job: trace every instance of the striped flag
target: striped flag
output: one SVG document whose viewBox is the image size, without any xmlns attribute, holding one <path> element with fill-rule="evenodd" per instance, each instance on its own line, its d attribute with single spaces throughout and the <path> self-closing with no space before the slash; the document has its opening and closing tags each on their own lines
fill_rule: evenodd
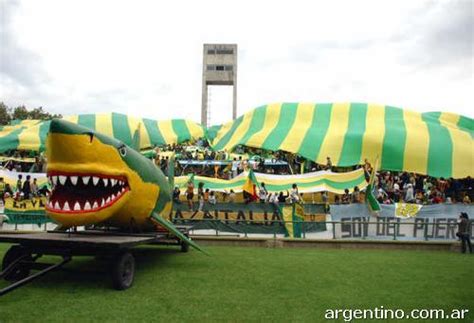
<svg viewBox="0 0 474 323">
<path fill-rule="evenodd" d="M 252 169 L 250 169 L 246 180 L 242 188 L 243 192 L 246 192 L 250 196 L 252 200 L 256 200 L 257 196 L 256 187 L 259 187 L 259 184 Z"/>
<path fill-rule="evenodd" d="M 279 209 L 285 222 L 285 226 L 286 232 L 285 236 L 292 238 L 302 238 L 302 223 L 304 220 L 304 209 L 302 204 L 298 203 L 293 203 L 292 205 L 284 206 Z"/>
</svg>

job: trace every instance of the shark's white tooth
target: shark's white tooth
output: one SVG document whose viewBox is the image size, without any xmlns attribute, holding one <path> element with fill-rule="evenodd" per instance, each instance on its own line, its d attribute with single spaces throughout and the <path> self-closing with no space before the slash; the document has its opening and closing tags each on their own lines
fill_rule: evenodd
<svg viewBox="0 0 474 323">
<path fill-rule="evenodd" d="M 108 197 L 105 202 L 105 204 L 108 204 L 110 201 L 110 197 Z"/>
<path fill-rule="evenodd" d="M 125 187 L 122 187 L 121 191 L 122 193 L 125 192 Z"/>
<path fill-rule="evenodd" d="M 123 181 L 119 180 L 118 182 L 120 186 L 123 186 L 124 182 L 123 184 Z"/>
<path fill-rule="evenodd" d="M 59 181 L 61 185 L 65 185 L 65 184 L 67 177 L 67 176 L 60 175 L 59 177 Z"/>
<path fill-rule="evenodd" d="M 90 201 L 86 201 L 85 205 L 84 206 L 84 210 L 91 210 L 91 206 L 89 202 Z"/>
<path fill-rule="evenodd" d="M 117 180 L 112 178 L 111 181 L 111 186 L 113 187 L 117 184 Z"/>
<path fill-rule="evenodd" d="M 54 205 L 54 209 L 61 210 L 59 203 L 56 201 Z"/>
<path fill-rule="evenodd" d="M 58 176 L 52 176 L 52 181 L 53 185 L 57 185 L 58 180 Z"/>
<path fill-rule="evenodd" d="M 116 196 L 113 194 L 112 193 L 111 198 L 112 201 L 115 200 Z"/>
<path fill-rule="evenodd" d="M 75 186 L 76 185 L 78 180 L 78 176 L 70 176 L 71 183 Z"/>
<path fill-rule="evenodd" d="M 70 208 L 68 202 L 66 201 L 63 207 L 63 210 L 66 211 L 70 211 Z"/>
<path fill-rule="evenodd" d="M 51 208 L 53 207 L 53 204 L 51 200 L 49 200 L 47 204 L 48 207 Z"/>
<path fill-rule="evenodd" d="M 97 209 L 99 206 L 97 202 L 98 201 L 94 201 L 93 206 L 92 204 L 92 209 Z"/>
<path fill-rule="evenodd" d="M 93 184 L 95 187 L 98 183 L 100 178 L 98 177 L 94 177 L 96 176 L 92 177 Z"/>
<path fill-rule="evenodd" d="M 119 197 L 121 195 L 121 191 L 120 189 L 117 193 L 117 197 Z"/>
<path fill-rule="evenodd" d="M 104 187 L 107 187 L 108 183 L 108 178 L 103 178 L 102 181 L 103 179 Z"/>
<path fill-rule="evenodd" d="M 76 201 L 74 205 L 74 211 L 80 211 L 81 209 L 80 205 L 78 201 Z"/>
<path fill-rule="evenodd" d="M 84 185 L 88 185 L 90 178 L 90 176 L 82 176 L 82 180 Z"/>
<path fill-rule="evenodd" d="M 101 207 L 105 205 L 105 201 L 103 197 L 102 199 L 100 207 L 101 205 Z"/>
</svg>

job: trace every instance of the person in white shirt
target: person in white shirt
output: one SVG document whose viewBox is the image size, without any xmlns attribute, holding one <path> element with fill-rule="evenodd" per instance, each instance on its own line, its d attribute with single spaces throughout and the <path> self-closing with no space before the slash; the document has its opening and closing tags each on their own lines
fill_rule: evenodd
<svg viewBox="0 0 474 323">
<path fill-rule="evenodd" d="M 407 185 L 407 188 L 405 198 L 405 202 L 410 203 L 412 203 L 414 200 L 414 192 L 412 184 L 411 183 Z"/>
<path fill-rule="evenodd" d="M 297 186 L 296 184 L 292 184 L 292 188 L 290 193 L 290 197 L 291 203 L 295 203 L 300 201 L 300 198 Z"/>
<path fill-rule="evenodd" d="M 211 191 L 209 195 L 208 201 L 210 203 L 208 204 L 215 205 L 217 201 L 216 196 L 214 191 Z"/>
<path fill-rule="evenodd" d="M 265 203 L 267 199 L 268 192 L 265 186 L 265 182 L 264 184 L 262 181 L 261 186 L 259 190 L 259 194 L 258 192 L 260 203 Z"/>
<path fill-rule="evenodd" d="M 236 159 L 235 157 L 232 162 L 231 170 L 232 172 L 232 178 L 235 178 L 238 174 L 238 169 L 239 163 Z"/>
</svg>

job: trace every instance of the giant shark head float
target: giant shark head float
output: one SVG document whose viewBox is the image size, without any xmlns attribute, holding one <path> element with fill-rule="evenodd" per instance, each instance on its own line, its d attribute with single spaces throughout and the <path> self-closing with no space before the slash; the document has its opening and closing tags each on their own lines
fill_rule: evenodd
<svg viewBox="0 0 474 323">
<path fill-rule="evenodd" d="M 169 215 L 172 209 L 171 181 L 167 180 L 161 170 L 156 167 L 154 163 L 120 141 L 68 121 L 52 119 L 46 145 L 47 163 L 47 175 L 53 187 L 46 209 L 47 214 L 63 227 L 67 227 L 102 224 L 119 228 L 138 229 L 142 231 L 152 230 L 159 224 L 187 243 L 200 250 L 201 249 L 163 217 Z"/>
</svg>

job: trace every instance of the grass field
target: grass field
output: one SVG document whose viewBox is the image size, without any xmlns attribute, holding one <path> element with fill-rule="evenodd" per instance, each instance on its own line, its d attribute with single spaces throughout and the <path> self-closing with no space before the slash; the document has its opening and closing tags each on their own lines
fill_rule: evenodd
<svg viewBox="0 0 474 323">
<path fill-rule="evenodd" d="M 0 299 L 0 322 L 15 321 L 22 322 L 147 321 L 295 321 L 322 322 L 327 308 L 370 308 L 379 307 L 410 310 L 416 308 L 467 308 L 474 312 L 474 281 L 472 277 L 474 265 L 474 255 L 464 255 L 456 253 L 417 251 L 283 249 L 221 247 L 206 248 L 213 254 L 209 258 L 195 251 L 185 254 L 171 248 L 144 247 L 136 250 L 137 271 L 134 285 L 130 290 L 119 292 L 111 289 L 109 276 L 93 258 L 78 258 L 68 265 L 66 270 L 51 273 L 37 281 Z M 8 247 L 0 244 L 0 258 Z M 474 313 L 470 313 L 468 321 L 472 322 Z M 2 281 L 0 287 L 7 285 Z"/>
</svg>

